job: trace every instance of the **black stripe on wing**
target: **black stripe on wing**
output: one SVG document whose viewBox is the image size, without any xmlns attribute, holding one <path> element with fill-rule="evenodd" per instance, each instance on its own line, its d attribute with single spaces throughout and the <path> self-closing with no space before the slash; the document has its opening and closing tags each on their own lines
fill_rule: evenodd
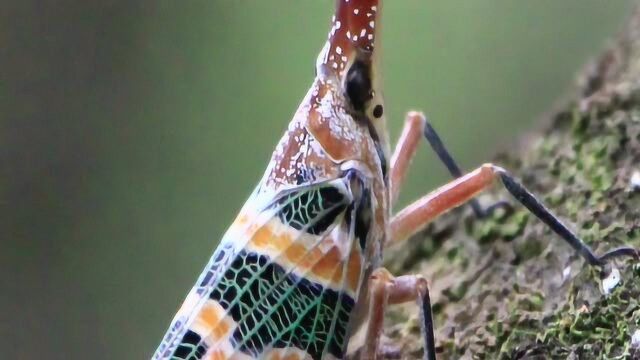
<svg viewBox="0 0 640 360">
<path fill-rule="evenodd" d="M 312 187 L 291 192 L 277 199 L 274 205 L 279 209 L 276 214 L 283 223 L 297 230 L 303 230 L 314 235 L 319 235 L 326 231 L 331 225 L 335 223 L 335 219 L 345 210 L 350 201 L 343 192 L 331 183 L 327 183 L 322 185 L 316 185 Z"/>
</svg>

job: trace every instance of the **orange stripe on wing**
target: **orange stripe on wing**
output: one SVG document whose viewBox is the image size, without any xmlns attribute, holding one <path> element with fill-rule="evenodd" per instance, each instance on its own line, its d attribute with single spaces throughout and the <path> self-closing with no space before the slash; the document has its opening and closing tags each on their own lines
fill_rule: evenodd
<svg viewBox="0 0 640 360">
<path fill-rule="evenodd" d="M 289 347 L 287 348 L 283 348 L 273 349 L 267 353 L 262 356 L 266 360 L 311 360 L 311 356 L 305 351 L 295 347 Z"/>
<path fill-rule="evenodd" d="M 311 274 L 326 281 L 328 285 L 335 289 L 339 289 L 346 284 L 346 290 L 354 294 L 357 292 L 359 285 L 362 268 L 362 257 L 360 253 L 354 246 L 349 256 L 347 266 L 346 282 L 343 286 L 344 264 L 345 260 L 341 258 L 340 250 L 334 245 L 316 264 L 311 270 Z"/>
<path fill-rule="evenodd" d="M 340 251 L 337 246 L 332 246 L 313 267 L 311 270 L 311 274 L 323 279 L 328 280 L 332 283 L 340 284 L 343 274 L 342 264 L 343 264 Z"/>
<path fill-rule="evenodd" d="M 206 360 L 226 360 L 230 357 L 227 357 L 227 356 L 223 350 L 214 350 L 207 353 L 207 357 Z"/>
<path fill-rule="evenodd" d="M 263 226 L 256 231 L 248 244 L 248 249 L 269 256 L 273 259 L 277 259 L 279 264 L 286 267 L 297 267 L 302 273 L 311 267 L 323 256 L 323 252 L 316 247 L 310 250 L 304 243 L 303 238 L 294 239 L 294 234 L 282 224 L 275 220 Z"/>
<path fill-rule="evenodd" d="M 330 236 L 320 240 L 312 238 L 305 234 L 296 238 L 296 234 L 277 220 L 273 220 L 256 230 L 247 246 L 247 250 L 268 256 L 280 265 L 297 273 L 302 274 L 310 280 L 329 286 L 337 290 L 341 290 L 343 286 L 344 262 L 348 260 L 347 269 L 346 288 L 354 294 L 357 290 L 361 273 L 362 256 L 356 246 L 353 246 L 348 258 L 344 256 L 339 248 Z M 321 241 L 321 243 L 313 245 L 311 241 Z"/>
<path fill-rule="evenodd" d="M 196 332 L 205 338 L 207 342 L 212 343 L 228 338 L 235 328 L 236 324 L 231 317 L 227 316 L 225 310 L 217 301 L 209 299 L 203 306 L 195 319 L 191 328 Z"/>
<path fill-rule="evenodd" d="M 281 252 L 291 245 L 292 241 L 292 236 L 286 232 L 275 233 L 272 228 L 276 226 L 272 222 L 266 224 L 257 230 L 248 244 L 257 250 L 268 253 L 272 251 Z"/>
</svg>

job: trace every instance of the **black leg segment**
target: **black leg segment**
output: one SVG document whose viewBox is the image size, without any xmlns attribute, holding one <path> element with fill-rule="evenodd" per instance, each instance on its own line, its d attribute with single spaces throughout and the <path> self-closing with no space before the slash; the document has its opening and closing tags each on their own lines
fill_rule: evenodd
<svg viewBox="0 0 640 360">
<path fill-rule="evenodd" d="M 429 292 L 428 288 L 425 288 L 425 290 L 422 294 L 421 302 L 422 322 L 422 333 L 424 338 L 425 350 L 423 358 L 426 360 L 436 360 L 435 349 L 434 324 Z"/>
<path fill-rule="evenodd" d="M 463 174 L 459 166 L 447 150 L 438 134 L 427 119 L 425 123 L 424 135 L 429 144 L 438 157 L 445 166 L 451 175 L 455 178 L 460 178 Z M 482 207 L 478 200 L 474 198 L 469 201 L 469 205 L 471 206 L 476 217 L 481 218 L 485 218 L 499 208 L 503 208 L 508 213 L 512 211 L 511 205 L 505 201 L 499 201 L 485 208 Z"/>
<path fill-rule="evenodd" d="M 496 167 L 495 170 L 507 190 L 525 207 L 538 218 L 542 221 L 580 254 L 590 265 L 602 267 L 606 261 L 616 257 L 627 256 L 636 258 L 640 257 L 638 250 L 628 247 L 624 247 L 612 250 L 598 257 L 590 247 L 585 244 L 581 239 L 564 224 L 530 192 L 512 176 L 508 172 L 503 169 Z"/>
</svg>

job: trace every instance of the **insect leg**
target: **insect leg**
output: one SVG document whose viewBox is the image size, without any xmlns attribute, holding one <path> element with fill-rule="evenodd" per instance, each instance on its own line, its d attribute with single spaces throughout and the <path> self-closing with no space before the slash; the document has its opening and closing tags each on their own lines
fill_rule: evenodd
<svg viewBox="0 0 640 360">
<path fill-rule="evenodd" d="M 418 112 L 412 112 L 407 116 L 419 116 L 423 118 L 425 124 L 423 132 L 426 139 L 433 150 L 452 176 L 455 178 L 460 178 L 463 174 L 457 163 L 446 148 L 440 137 L 433 127 L 423 114 Z M 509 212 L 512 210 L 510 204 L 505 201 L 499 201 L 485 208 L 483 208 L 477 199 L 470 199 L 469 204 L 478 218 L 483 218 L 489 215 L 498 208 L 503 208 Z"/>
<path fill-rule="evenodd" d="M 435 360 L 435 345 L 432 313 L 429 293 L 426 279 L 420 275 L 407 275 L 395 277 L 385 268 L 378 268 L 372 274 L 370 280 L 370 309 L 371 314 L 366 329 L 366 338 L 360 359 L 365 360 L 375 360 L 380 348 L 379 344 L 383 328 L 383 322 L 385 310 L 388 304 L 398 304 L 416 301 L 421 309 L 421 328 L 425 343 L 424 360 Z"/>
<path fill-rule="evenodd" d="M 602 255 L 598 256 L 572 231 L 531 193 L 511 175 L 505 170 L 492 164 L 486 164 L 473 171 L 447 184 L 418 200 L 401 211 L 392 218 L 390 225 L 391 232 L 390 243 L 394 243 L 404 240 L 422 229 L 431 221 L 443 213 L 468 201 L 479 192 L 488 188 L 493 184 L 494 180 L 499 179 L 508 191 L 525 207 L 578 252 L 590 265 L 601 266 L 611 258 L 622 256 L 640 257 L 638 250 L 627 247 L 612 250 Z"/>
<path fill-rule="evenodd" d="M 411 162 L 415 154 L 425 128 L 425 118 L 421 113 L 415 112 L 409 112 L 405 119 L 405 123 L 390 160 L 390 184 L 391 204 L 395 203 L 399 194 L 401 186 Z"/>
</svg>

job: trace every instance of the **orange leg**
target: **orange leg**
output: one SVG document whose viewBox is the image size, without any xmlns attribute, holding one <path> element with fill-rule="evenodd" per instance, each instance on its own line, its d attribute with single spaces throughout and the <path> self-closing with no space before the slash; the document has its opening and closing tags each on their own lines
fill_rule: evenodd
<svg viewBox="0 0 640 360">
<path fill-rule="evenodd" d="M 435 360 L 435 347 L 430 299 L 426 280 L 420 275 L 409 275 L 394 277 L 386 268 L 377 268 L 370 277 L 369 287 L 370 315 L 366 330 L 366 339 L 360 355 L 360 360 L 375 360 L 380 349 L 380 339 L 382 335 L 384 315 L 387 305 L 405 303 L 416 300 L 421 309 L 421 327 L 423 336 L 425 340 L 425 347 L 424 360 Z"/>
<path fill-rule="evenodd" d="M 423 113 L 415 111 L 409 111 L 406 116 L 404 126 L 398 141 L 390 162 L 390 194 L 392 207 L 396 201 L 400 192 L 401 187 L 421 139 L 424 136 L 431 148 L 445 166 L 450 174 L 455 178 L 459 178 L 463 175 L 461 170 L 447 150 L 433 127 L 427 120 Z M 509 212 L 511 206 L 505 202 L 498 202 L 486 208 L 482 207 L 480 203 L 475 199 L 470 199 L 469 203 L 478 218 L 483 218 L 498 208 L 504 208 Z"/>
<path fill-rule="evenodd" d="M 426 120 L 425 116 L 419 112 L 411 111 L 406 115 L 404 127 L 396 145 L 396 147 L 390 161 L 391 166 L 390 175 L 390 188 L 391 204 L 394 204 L 399 194 L 400 188 L 404 180 L 405 176 L 419 144 L 425 128 Z"/>
<path fill-rule="evenodd" d="M 396 214 L 392 219 L 390 225 L 391 233 L 389 245 L 405 240 L 416 233 L 422 230 L 426 225 L 439 216 L 449 210 L 461 205 L 472 198 L 481 191 L 489 187 L 493 182 L 495 178 L 495 170 L 493 165 L 487 164 L 441 187 L 411 204 Z"/>
<path fill-rule="evenodd" d="M 392 218 L 390 225 L 390 245 L 405 240 L 422 229 L 430 222 L 445 212 L 470 200 L 478 193 L 490 187 L 496 179 L 499 179 L 511 195 L 577 251 L 590 265 L 601 266 L 610 258 L 622 256 L 640 257 L 638 250 L 627 247 L 619 248 L 598 256 L 573 232 L 565 225 L 530 192 L 505 170 L 492 164 L 486 164 L 473 171 L 455 180 L 418 200 L 401 211 Z"/>
</svg>

